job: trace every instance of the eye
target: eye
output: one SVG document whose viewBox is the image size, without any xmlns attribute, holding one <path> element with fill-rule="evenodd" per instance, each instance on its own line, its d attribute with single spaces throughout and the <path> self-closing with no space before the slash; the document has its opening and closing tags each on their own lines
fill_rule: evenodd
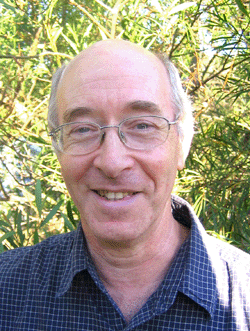
<svg viewBox="0 0 250 331">
<path fill-rule="evenodd" d="M 90 123 L 74 123 L 76 124 L 72 124 L 69 128 L 69 134 L 84 134 L 94 132 L 98 130 L 98 128 L 94 125 Z"/>
<path fill-rule="evenodd" d="M 150 128 L 151 126 L 152 128 L 152 124 L 150 123 L 137 123 L 135 128 L 141 130 L 145 130 Z"/>
<path fill-rule="evenodd" d="M 81 140 L 84 139 L 90 139 L 95 136 L 98 135 L 99 131 L 99 128 L 93 123 L 89 123 L 85 122 L 81 123 L 77 122 L 79 123 L 71 123 L 64 128 L 64 137 L 67 139 Z"/>
<path fill-rule="evenodd" d="M 72 131 L 74 132 L 72 133 L 86 133 L 90 131 L 91 129 L 89 127 L 85 126 L 79 126 L 78 128 L 74 128 Z"/>
<path fill-rule="evenodd" d="M 129 123 L 127 123 L 127 127 L 129 130 L 140 131 L 148 131 L 156 129 L 156 128 L 155 124 L 150 121 L 143 119 L 137 119 L 139 120 L 134 120 Z"/>
</svg>

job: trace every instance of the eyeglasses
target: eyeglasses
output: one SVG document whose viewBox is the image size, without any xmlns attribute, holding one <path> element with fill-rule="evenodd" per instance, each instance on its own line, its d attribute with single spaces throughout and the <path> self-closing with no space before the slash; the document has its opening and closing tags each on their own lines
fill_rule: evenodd
<svg viewBox="0 0 250 331">
<path fill-rule="evenodd" d="M 113 125 L 101 126 L 96 123 L 86 121 L 84 122 L 75 122 L 64 124 L 51 131 L 48 135 L 52 137 L 52 142 L 55 149 L 66 154 L 75 155 L 82 155 L 90 153 L 96 150 L 101 145 L 105 138 L 106 129 L 113 128 L 117 128 L 119 137 L 122 143 L 131 149 L 140 150 L 150 150 L 164 143 L 167 139 L 170 127 L 178 122 L 178 118 L 173 122 L 168 121 L 165 117 L 149 115 L 147 116 L 136 116 L 125 119 L 118 125 Z"/>
</svg>

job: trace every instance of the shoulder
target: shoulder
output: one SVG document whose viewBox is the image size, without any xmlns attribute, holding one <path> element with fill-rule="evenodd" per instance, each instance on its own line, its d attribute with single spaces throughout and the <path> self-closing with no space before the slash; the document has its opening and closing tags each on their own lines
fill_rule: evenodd
<svg viewBox="0 0 250 331">
<path fill-rule="evenodd" d="M 65 256 L 69 255 L 71 245 L 74 239 L 74 232 L 53 236 L 45 240 L 40 243 L 33 246 L 24 247 L 11 250 L 5 252 L 0 255 L 0 281 L 7 277 L 11 276 L 11 274 L 29 274 L 30 270 L 35 267 L 40 269 L 46 269 L 48 265 L 56 264 L 55 263 L 56 260 L 65 260 Z"/>
<path fill-rule="evenodd" d="M 233 311 L 236 324 L 241 325 L 245 330 L 244 325 L 246 329 L 250 319 L 250 292 L 249 288 L 250 278 L 250 255 L 235 247 L 216 238 L 209 238 L 209 239 L 211 247 L 213 245 L 213 254 L 215 263 L 213 264 L 216 278 L 216 286 L 220 301 L 225 309 L 225 307 Z"/>
<path fill-rule="evenodd" d="M 244 267 L 245 271 L 249 273 L 250 271 L 250 254 L 249 254 L 238 248 L 228 243 L 208 235 L 208 241 L 210 246 L 213 247 L 213 251 L 219 256 L 222 261 L 232 268 L 238 268 L 238 266 Z"/>
<path fill-rule="evenodd" d="M 231 292 L 237 293 L 242 297 L 247 297 L 250 305 L 250 291 L 248 290 L 250 279 L 250 254 L 243 251 L 230 244 L 208 235 L 207 242 L 207 247 L 212 263 L 214 271 L 216 275 L 218 284 L 221 283 L 221 286 L 225 286 L 225 282 L 227 279 L 228 289 Z"/>
</svg>

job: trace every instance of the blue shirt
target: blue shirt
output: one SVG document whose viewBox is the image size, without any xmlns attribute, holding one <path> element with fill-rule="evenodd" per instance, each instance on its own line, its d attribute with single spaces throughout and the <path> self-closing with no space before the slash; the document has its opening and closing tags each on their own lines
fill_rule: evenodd
<svg viewBox="0 0 250 331">
<path fill-rule="evenodd" d="M 153 331 L 176 330 L 180 331 L 213 330 L 250 330 L 250 259 L 249 255 L 229 245 L 211 237 L 207 234 L 189 205 L 182 199 L 173 196 L 173 214 L 176 220 L 191 228 L 190 236 L 181 247 L 162 284 L 130 322 L 126 323 L 121 312 L 106 290 L 98 276 L 94 265 L 88 252 L 81 226 L 74 232 L 52 237 L 35 246 L 17 249 L 0 254 L 0 331 L 36 331 L 63 330 L 67 331 L 82 330 L 97 331 L 134 330 Z"/>
</svg>

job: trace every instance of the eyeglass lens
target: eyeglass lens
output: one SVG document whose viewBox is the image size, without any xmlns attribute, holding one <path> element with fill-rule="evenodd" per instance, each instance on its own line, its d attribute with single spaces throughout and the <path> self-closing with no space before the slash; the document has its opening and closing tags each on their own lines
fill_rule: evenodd
<svg viewBox="0 0 250 331">
<path fill-rule="evenodd" d="M 147 116 L 145 117 L 137 117 L 129 118 L 121 122 L 119 126 L 117 126 L 120 139 L 125 145 L 132 149 L 145 150 L 153 148 L 165 142 L 167 138 L 170 126 L 168 121 L 165 118 L 153 116 Z M 102 142 L 103 134 L 108 129 L 114 128 L 114 126 L 109 126 L 101 127 L 95 123 L 85 122 L 75 122 L 66 124 L 59 127 L 54 136 L 55 147 L 61 151 L 61 152 L 73 155 L 81 155 L 89 153 L 98 148 Z"/>
</svg>

